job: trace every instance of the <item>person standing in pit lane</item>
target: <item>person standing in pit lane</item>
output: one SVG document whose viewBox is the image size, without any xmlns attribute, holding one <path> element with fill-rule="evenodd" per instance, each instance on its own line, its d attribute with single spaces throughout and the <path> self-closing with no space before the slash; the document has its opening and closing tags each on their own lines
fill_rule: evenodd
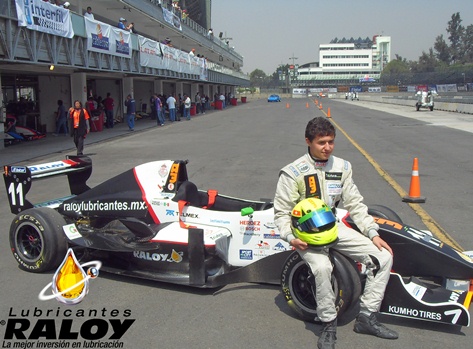
<svg viewBox="0 0 473 349">
<path fill-rule="evenodd" d="M 73 139 L 76 146 L 78 156 L 83 155 L 84 143 L 86 136 L 90 131 L 90 126 L 89 122 L 90 116 L 86 109 L 82 108 L 82 103 L 78 100 L 74 101 L 74 107 L 69 108 L 69 116 L 72 122 L 71 129 L 71 135 Z"/>
</svg>

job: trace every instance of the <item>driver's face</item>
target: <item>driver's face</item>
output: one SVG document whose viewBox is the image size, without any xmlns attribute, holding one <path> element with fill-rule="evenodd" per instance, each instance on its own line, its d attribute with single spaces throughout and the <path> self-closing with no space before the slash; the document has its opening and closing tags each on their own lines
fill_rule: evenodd
<svg viewBox="0 0 473 349">
<path fill-rule="evenodd" d="M 331 135 L 327 136 L 317 137 L 310 141 L 306 137 L 306 142 L 309 147 L 310 153 L 312 156 L 320 160 L 327 160 L 333 151 L 334 147 L 334 141 L 335 135 Z"/>
</svg>

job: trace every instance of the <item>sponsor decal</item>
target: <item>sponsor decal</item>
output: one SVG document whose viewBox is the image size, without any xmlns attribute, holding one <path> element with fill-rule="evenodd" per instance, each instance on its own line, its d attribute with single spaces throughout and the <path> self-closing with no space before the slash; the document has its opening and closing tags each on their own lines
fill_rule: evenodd
<svg viewBox="0 0 473 349">
<path fill-rule="evenodd" d="M 388 312 L 392 314 L 405 316 L 409 317 L 420 318 L 430 320 L 441 321 L 442 319 L 442 315 L 441 313 L 426 311 L 415 309 L 408 308 L 397 306 L 389 305 L 388 308 Z"/>
<path fill-rule="evenodd" d="M 171 209 L 166 209 L 166 214 L 164 215 L 169 216 L 174 216 L 175 211 Z"/>
<path fill-rule="evenodd" d="M 178 252 L 173 249 L 171 253 L 172 254 L 164 253 L 154 253 L 142 251 L 134 251 L 133 253 L 133 257 L 144 260 L 158 262 L 169 262 L 180 263 L 183 259 L 184 252 Z"/>
<path fill-rule="evenodd" d="M 154 200 L 152 200 L 151 203 L 152 205 L 157 206 L 169 207 L 170 205 L 171 204 L 167 201 L 162 201 L 158 199 Z"/>
<path fill-rule="evenodd" d="M 318 161 L 317 160 L 314 164 L 315 167 L 325 167 L 327 165 L 327 161 L 322 161 L 324 162 Z"/>
<path fill-rule="evenodd" d="M 210 223 L 223 224 L 230 224 L 231 222 L 227 220 L 215 219 L 210 219 Z"/>
<path fill-rule="evenodd" d="M 325 179 L 328 180 L 332 180 L 341 181 L 342 177 L 342 172 L 326 172 L 325 175 Z"/>
<path fill-rule="evenodd" d="M 53 162 L 40 165 L 30 166 L 29 168 L 31 173 L 34 174 L 36 173 L 54 169 L 62 168 L 66 167 L 66 164 L 65 163 L 61 161 L 56 161 L 58 162 Z"/>
<path fill-rule="evenodd" d="M 294 166 L 290 165 L 289 168 L 296 177 L 299 176 L 299 171 L 297 171 L 297 170 Z"/>
<path fill-rule="evenodd" d="M 342 184 L 340 183 L 328 183 L 327 186 L 328 195 L 332 195 L 332 196 L 336 195 L 340 195 L 342 192 Z"/>
<path fill-rule="evenodd" d="M 286 249 L 286 248 L 283 243 L 279 242 L 273 247 L 273 250 L 280 251 L 285 251 Z"/>
<path fill-rule="evenodd" d="M 319 183 L 317 174 L 311 174 L 313 175 L 308 175 L 304 177 L 305 184 L 306 188 L 306 198 L 315 197 L 321 197 L 320 189 L 320 185 Z"/>
<path fill-rule="evenodd" d="M 95 211 L 128 211 L 126 210 L 134 211 L 145 210 L 147 209 L 146 202 L 142 201 L 131 201 L 133 202 L 119 201 L 117 200 L 109 202 L 97 200 L 96 202 L 90 201 L 76 202 L 64 203 L 63 210 L 71 212 L 71 211 L 80 213 L 86 211 L 86 212 Z"/>
<path fill-rule="evenodd" d="M 26 173 L 26 167 L 14 166 L 11 167 L 11 172 L 14 173 Z"/>
<path fill-rule="evenodd" d="M 260 227 L 261 223 L 262 222 L 258 221 L 247 220 L 243 220 L 241 221 L 240 222 L 240 231 L 244 232 L 259 231 L 262 229 Z"/>
<path fill-rule="evenodd" d="M 270 249 L 270 244 L 268 242 L 264 241 L 260 241 L 260 242 L 256 244 L 256 248 L 259 249 L 263 249 L 267 250 Z"/>
<path fill-rule="evenodd" d="M 242 260 L 252 260 L 253 258 L 253 251 L 251 250 L 240 250 L 239 252 L 241 261 Z"/>
<path fill-rule="evenodd" d="M 304 160 L 297 164 L 296 165 L 296 166 L 302 174 L 303 173 L 308 172 L 310 168 L 308 163 Z"/>
<path fill-rule="evenodd" d="M 268 229 L 276 229 L 276 226 L 274 222 L 267 222 L 269 223 L 264 223 L 264 226 Z"/>
<path fill-rule="evenodd" d="M 280 237 L 279 233 L 278 235 L 273 229 L 269 234 L 263 234 L 263 237 L 266 239 L 279 239 Z"/>
<path fill-rule="evenodd" d="M 78 239 L 78 238 L 82 237 L 75 224 L 73 222 L 72 224 L 66 225 L 62 227 L 65 234 L 70 240 Z"/>
<path fill-rule="evenodd" d="M 168 168 L 167 168 L 166 164 L 162 164 L 158 172 L 159 176 L 163 178 L 167 177 L 167 176 L 169 172 Z"/>
</svg>

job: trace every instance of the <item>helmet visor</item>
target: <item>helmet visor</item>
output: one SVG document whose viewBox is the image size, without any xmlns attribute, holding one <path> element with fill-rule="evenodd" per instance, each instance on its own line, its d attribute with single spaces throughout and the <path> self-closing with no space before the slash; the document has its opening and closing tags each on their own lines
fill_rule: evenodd
<svg viewBox="0 0 473 349">
<path fill-rule="evenodd" d="M 319 209 L 310 212 L 299 219 L 298 222 L 300 226 L 302 231 L 309 232 L 315 232 L 324 231 L 324 227 L 331 224 L 335 222 L 335 218 L 332 212 L 325 209 Z"/>
</svg>

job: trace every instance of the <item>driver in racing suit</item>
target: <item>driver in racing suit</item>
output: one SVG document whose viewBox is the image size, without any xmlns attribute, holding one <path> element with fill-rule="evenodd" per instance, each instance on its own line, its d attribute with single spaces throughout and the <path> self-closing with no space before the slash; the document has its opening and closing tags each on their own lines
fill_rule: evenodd
<svg viewBox="0 0 473 349">
<path fill-rule="evenodd" d="M 289 242 L 309 265 L 315 278 L 317 310 L 316 320 L 323 322 L 323 329 L 318 342 L 318 348 L 334 348 L 336 340 L 337 311 L 335 305 L 335 297 L 331 284 L 332 265 L 328 253 L 330 245 L 322 246 L 309 245 L 294 235 L 291 223 L 291 212 L 297 203 L 307 197 L 316 197 L 322 199 L 334 212 L 340 201 L 349 212 L 354 222 L 360 230 L 362 234 L 341 223 L 337 224 L 339 241 L 333 248 L 365 265 L 367 269 L 366 285 L 360 300 L 360 312 L 355 321 L 354 331 L 358 333 L 369 334 L 388 339 L 398 339 L 397 333 L 378 322 L 376 314 L 379 310 L 390 275 L 390 271 L 393 261 L 391 248 L 378 234 L 379 227 L 368 213 L 362 197 L 353 181 L 351 164 L 347 161 L 331 155 L 334 147 L 335 129 L 331 122 L 324 117 L 316 117 L 307 124 L 305 137 L 309 152 L 284 168 L 280 172 L 274 202 L 275 222 L 280 232 L 281 238 Z"/>
</svg>

